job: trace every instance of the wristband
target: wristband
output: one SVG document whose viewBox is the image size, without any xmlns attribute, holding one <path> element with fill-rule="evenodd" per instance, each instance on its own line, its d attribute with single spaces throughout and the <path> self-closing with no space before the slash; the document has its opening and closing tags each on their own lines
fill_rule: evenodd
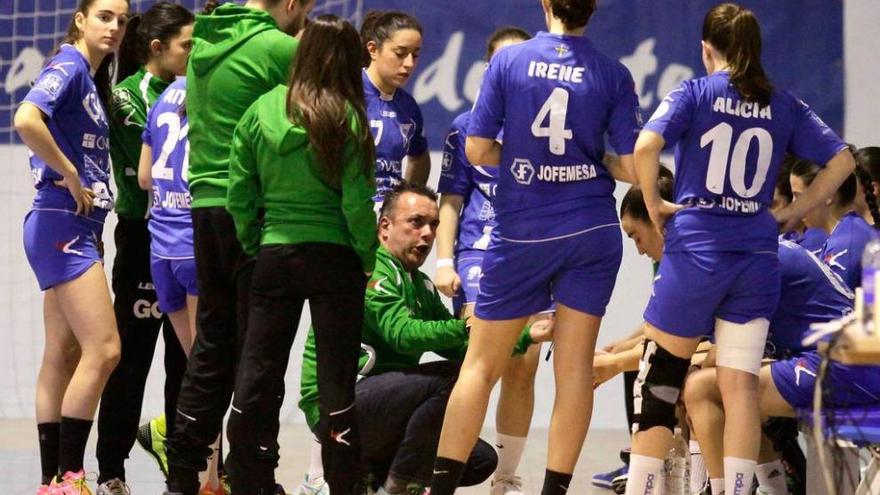
<svg viewBox="0 0 880 495">
<path fill-rule="evenodd" d="M 436 260 L 436 266 L 437 268 L 446 267 L 452 267 L 454 266 L 454 262 L 453 258 L 440 258 Z"/>
</svg>

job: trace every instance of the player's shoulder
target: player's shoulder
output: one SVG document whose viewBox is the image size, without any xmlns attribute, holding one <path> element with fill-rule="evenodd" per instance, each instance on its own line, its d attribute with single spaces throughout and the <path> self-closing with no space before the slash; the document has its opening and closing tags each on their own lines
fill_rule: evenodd
<svg viewBox="0 0 880 495">
<path fill-rule="evenodd" d="M 450 133 L 457 131 L 467 134 L 466 133 L 470 120 L 471 115 L 471 111 L 469 110 L 462 113 L 455 117 L 450 127 Z"/>
<path fill-rule="evenodd" d="M 398 107 L 410 114 L 419 113 L 420 115 L 420 109 L 418 104 L 414 97 L 407 91 L 402 88 L 397 88 L 394 93 L 393 100 Z"/>
</svg>

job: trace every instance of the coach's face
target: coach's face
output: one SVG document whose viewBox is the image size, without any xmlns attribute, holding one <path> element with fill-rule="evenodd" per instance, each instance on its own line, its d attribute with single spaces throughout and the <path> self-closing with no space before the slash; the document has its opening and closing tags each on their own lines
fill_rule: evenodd
<svg viewBox="0 0 880 495">
<path fill-rule="evenodd" d="M 379 235 L 381 244 L 394 256 L 401 262 L 407 271 L 418 269 L 425 261 L 432 248 L 439 222 L 439 213 L 437 203 L 424 195 L 407 192 L 400 196 L 388 216 L 383 216 L 379 222 Z"/>
</svg>

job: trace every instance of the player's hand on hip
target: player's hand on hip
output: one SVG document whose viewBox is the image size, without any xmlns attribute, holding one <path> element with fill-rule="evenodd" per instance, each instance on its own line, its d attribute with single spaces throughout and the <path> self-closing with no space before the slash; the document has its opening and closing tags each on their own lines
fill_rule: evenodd
<svg viewBox="0 0 880 495">
<path fill-rule="evenodd" d="M 779 210 L 771 212 L 774 216 L 780 228 L 781 232 L 788 232 L 796 229 L 801 221 L 801 215 L 797 214 L 792 204 Z"/>
<path fill-rule="evenodd" d="M 457 293 L 461 286 L 461 282 L 460 278 L 453 267 L 443 266 L 445 267 L 438 267 L 435 276 L 435 284 L 439 291 L 448 297 L 452 297 Z"/>
<path fill-rule="evenodd" d="M 76 203 L 76 215 L 81 214 L 85 216 L 90 215 L 94 207 L 93 202 L 95 195 L 93 191 L 83 186 L 80 181 L 78 175 L 65 177 L 63 180 L 55 181 L 56 185 L 67 188 Z"/>
<path fill-rule="evenodd" d="M 665 200 L 661 200 L 655 204 L 648 207 L 648 212 L 652 222 L 661 235 L 664 235 L 665 229 L 665 225 L 672 216 L 680 210 L 684 208 L 684 205 L 673 203 Z"/>
</svg>

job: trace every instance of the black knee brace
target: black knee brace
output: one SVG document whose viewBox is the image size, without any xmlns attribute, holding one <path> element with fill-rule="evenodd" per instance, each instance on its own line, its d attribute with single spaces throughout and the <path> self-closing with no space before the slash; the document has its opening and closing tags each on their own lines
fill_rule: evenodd
<svg viewBox="0 0 880 495">
<path fill-rule="evenodd" d="M 634 386 L 634 417 L 633 432 L 644 431 L 656 426 L 666 427 L 671 431 L 677 423 L 675 410 L 690 364 L 690 360 L 677 357 L 665 350 L 654 341 L 646 340 L 639 373 Z"/>
</svg>

